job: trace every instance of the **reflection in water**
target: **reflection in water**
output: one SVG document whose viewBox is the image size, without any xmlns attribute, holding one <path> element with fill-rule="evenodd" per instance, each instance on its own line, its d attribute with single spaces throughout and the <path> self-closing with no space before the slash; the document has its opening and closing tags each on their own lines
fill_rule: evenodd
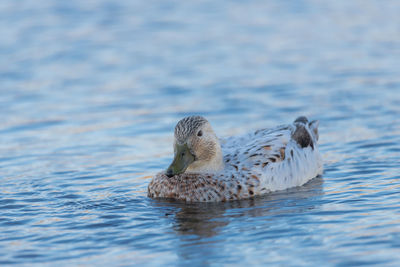
<svg viewBox="0 0 400 267">
<path fill-rule="evenodd" d="M 313 209 L 316 204 L 319 196 L 323 195 L 323 179 L 320 177 L 316 177 L 303 186 L 269 194 L 251 199 L 219 203 L 201 203 L 181 204 L 177 205 L 180 209 L 174 214 L 174 228 L 180 235 L 195 235 L 201 237 L 211 237 L 217 234 L 225 226 L 229 224 L 229 219 L 224 217 L 244 217 L 248 218 L 255 217 L 266 217 L 267 220 L 273 220 L 274 216 L 293 214 L 300 213 L 306 209 Z M 160 201 L 159 205 L 169 203 Z M 291 206 L 287 209 L 281 209 L 285 206 Z"/>
<path fill-rule="evenodd" d="M 316 208 L 323 193 L 323 179 L 320 177 L 316 177 L 303 186 L 269 194 L 251 199 L 220 203 L 196 203 L 186 204 L 174 202 L 174 207 L 179 208 L 171 215 L 174 230 L 181 236 L 181 241 L 177 253 L 183 262 L 190 260 L 196 254 L 195 258 L 200 259 L 199 264 L 209 264 L 211 259 L 216 259 L 224 249 L 225 241 L 222 237 L 217 237 L 224 231 L 230 231 L 229 227 L 229 223 L 233 220 L 240 224 L 238 234 L 247 232 L 253 225 L 247 221 L 256 219 L 258 217 L 262 217 L 263 223 L 257 226 L 263 231 L 259 237 L 254 237 L 255 240 L 263 235 L 268 228 L 278 222 L 281 216 L 290 217 L 294 217 L 298 216 L 305 211 L 309 211 Z M 157 206 L 168 206 L 168 201 L 158 201 Z M 190 248 L 190 244 L 197 244 L 197 249 Z"/>
<path fill-rule="evenodd" d="M 157 208 L 162 208 L 162 210 L 172 210 L 172 212 L 166 214 L 172 221 L 173 228 L 180 237 L 181 241 L 177 253 L 184 262 L 193 258 L 193 253 L 196 253 L 196 258 L 200 260 L 199 264 L 208 264 L 210 259 L 217 258 L 224 245 L 225 240 L 218 236 L 225 231 L 229 231 L 229 224 L 232 220 L 244 222 L 239 231 L 246 232 L 246 227 L 253 227 L 246 221 L 259 217 L 263 217 L 263 224 L 259 226 L 264 230 L 278 222 L 280 217 L 295 217 L 304 212 L 312 210 L 320 203 L 319 201 L 323 194 L 323 179 L 320 177 L 316 177 L 303 186 L 273 193 L 251 199 L 219 203 L 185 203 L 173 200 L 163 200 L 159 199 L 152 202 Z M 194 251 L 189 245 L 197 244 L 198 249 Z"/>
</svg>

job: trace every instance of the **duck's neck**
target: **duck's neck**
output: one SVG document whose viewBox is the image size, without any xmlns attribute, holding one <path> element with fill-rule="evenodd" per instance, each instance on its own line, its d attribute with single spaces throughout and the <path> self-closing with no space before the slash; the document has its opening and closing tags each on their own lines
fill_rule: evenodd
<svg viewBox="0 0 400 267">
<path fill-rule="evenodd" d="M 222 171 L 224 169 L 224 165 L 222 152 L 220 144 L 218 143 L 216 147 L 216 149 L 215 153 L 212 158 L 211 158 L 207 160 L 197 160 L 190 165 L 185 172 L 190 173 L 214 173 Z"/>
</svg>

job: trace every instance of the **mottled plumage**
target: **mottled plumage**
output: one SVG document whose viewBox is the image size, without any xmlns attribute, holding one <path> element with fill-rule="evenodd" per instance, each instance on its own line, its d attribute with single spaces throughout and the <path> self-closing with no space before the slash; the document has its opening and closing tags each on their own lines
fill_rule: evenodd
<svg viewBox="0 0 400 267">
<path fill-rule="evenodd" d="M 248 198 L 274 191 L 302 185 L 311 179 L 323 173 L 322 160 L 318 150 L 318 121 L 308 122 L 306 117 L 299 117 L 293 124 L 285 125 L 270 129 L 263 129 L 237 137 L 231 137 L 220 141 L 223 161 L 222 170 L 209 172 L 204 166 L 207 162 L 201 166 L 169 177 L 163 171 L 154 176 L 148 187 L 148 197 L 170 198 L 184 200 L 190 202 L 198 201 L 202 202 L 209 201 L 224 201 Z M 209 124 L 204 118 L 197 116 L 183 119 L 177 125 L 175 131 L 175 142 L 188 142 L 189 146 L 196 141 L 204 144 L 211 141 L 205 137 L 205 141 L 199 137 L 190 137 L 196 135 L 201 128 Z M 205 160 L 215 161 L 214 156 L 210 156 Z M 197 151 L 193 151 L 194 156 Z M 196 164 L 196 160 L 191 164 Z"/>
</svg>

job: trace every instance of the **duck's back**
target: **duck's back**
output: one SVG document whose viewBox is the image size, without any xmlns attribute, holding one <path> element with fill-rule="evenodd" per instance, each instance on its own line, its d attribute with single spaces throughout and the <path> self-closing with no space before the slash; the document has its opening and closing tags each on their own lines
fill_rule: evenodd
<svg viewBox="0 0 400 267">
<path fill-rule="evenodd" d="M 272 129 L 262 129 L 246 135 L 237 138 L 233 137 L 228 139 L 222 146 L 224 154 L 225 168 L 224 172 L 236 176 L 238 180 L 247 179 L 252 176 L 255 180 L 254 185 L 255 194 L 261 194 L 264 192 L 280 190 L 302 185 L 311 179 L 322 173 L 322 160 L 318 148 L 318 122 L 316 121 L 309 123 L 305 117 L 300 117 L 292 124 L 279 126 Z"/>
<path fill-rule="evenodd" d="M 272 129 L 262 129 L 242 136 L 227 138 L 221 142 L 225 168 L 220 174 L 182 174 L 169 178 L 163 173 L 157 174 L 149 184 L 148 193 L 150 197 L 160 197 L 180 199 L 188 201 L 222 201 L 247 198 L 278 190 L 283 190 L 291 187 L 300 186 L 318 175 L 322 174 L 322 160 L 318 150 L 318 121 L 309 122 L 305 117 L 299 117 L 293 124 L 280 126 Z"/>
</svg>

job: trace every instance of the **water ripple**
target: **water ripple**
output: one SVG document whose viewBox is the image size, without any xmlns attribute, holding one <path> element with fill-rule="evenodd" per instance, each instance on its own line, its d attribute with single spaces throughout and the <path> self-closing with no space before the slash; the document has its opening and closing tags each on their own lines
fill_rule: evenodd
<svg viewBox="0 0 400 267">
<path fill-rule="evenodd" d="M 0 265 L 74 266 L 79 265 L 240 265 L 327 266 L 374 265 L 397 266 L 400 259 L 399 167 L 400 163 L 400 75 L 399 71 L 400 45 L 398 30 L 400 4 L 395 1 L 336 1 L 320 3 L 313 1 L 204 1 L 200 2 L 164 1 L 139 2 L 91 1 L 5 1 L 0 4 L 1 35 L 0 54 L 3 63 L 0 69 L 0 110 L 2 114 L 0 153 Z M 209 119 L 219 136 L 228 136 L 288 122 L 301 114 L 320 121 L 320 146 L 325 164 L 324 174 L 303 186 L 247 200 L 205 204 L 147 199 L 147 186 L 153 174 L 165 168 L 172 160 L 173 125 L 184 116 L 200 113 Z"/>
</svg>

